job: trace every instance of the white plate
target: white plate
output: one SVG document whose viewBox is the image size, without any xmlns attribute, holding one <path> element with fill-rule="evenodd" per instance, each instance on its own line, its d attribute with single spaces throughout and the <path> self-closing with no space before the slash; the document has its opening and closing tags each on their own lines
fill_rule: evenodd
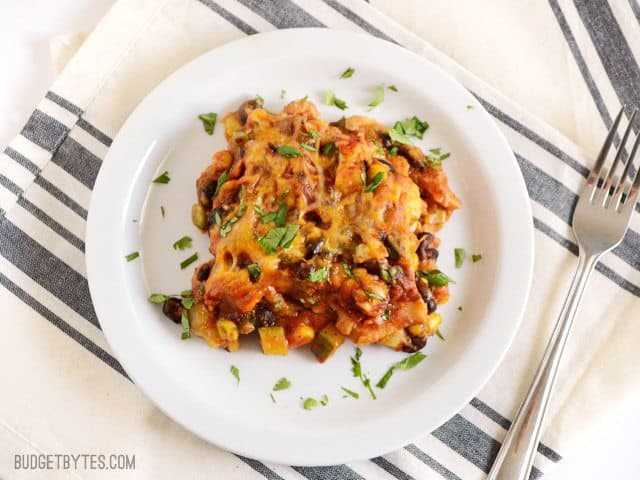
<svg viewBox="0 0 640 480">
<path fill-rule="evenodd" d="M 365 35 L 317 29 L 298 29 L 250 36 L 203 55 L 171 75 L 145 98 L 120 130 L 105 160 L 94 188 L 87 228 L 87 266 L 91 295 L 106 338 L 130 377 L 167 415 L 201 437 L 221 447 L 249 457 L 294 465 L 328 465 L 377 456 L 401 447 L 433 430 L 463 407 L 485 383 L 499 363 L 516 332 L 528 294 L 532 270 L 532 218 L 524 183 L 510 148 L 489 115 L 467 91 L 431 63 L 397 46 Z M 211 154 L 225 147 L 222 125 L 218 124 L 213 137 L 206 135 L 196 115 L 213 110 L 221 115 L 259 93 L 270 110 L 278 110 L 288 101 L 308 95 L 319 107 L 324 119 L 336 120 L 343 112 L 323 104 L 324 92 L 330 88 L 349 103 L 347 114 L 368 114 L 388 125 L 415 114 L 432 125 L 419 145 L 453 152 L 445 163 L 452 187 L 465 203 L 442 232 L 441 268 L 457 280 L 451 289 L 451 301 L 441 309 L 445 342 L 433 337 L 425 348 L 428 358 L 411 371 L 397 373 L 373 401 L 351 375 L 349 358 L 355 347 L 347 343 L 326 364 L 319 364 L 306 347 L 284 357 L 262 356 L 256 340 L 244 340 L 237 353 L 209 349 L 201 339 L 180 340 L 180 328 L 163 316 L 158 307 L 146 301 L 150 292 L 177 293 L 189 287 L 193 266 L 180 271 L 179 262 L 197 251 L 202 259 L 208 258 L 208 240 L 191 225 L 190 208 L 195 199 L 194 181 L 210 161 Z M 362 362 L 374 381 L 404 355 L 383 347 L 364 347 Z M 453 268 L 454 246 L 483 254 L 483 261 Z M 397 85 L 398 93 L 386 90 L 384 102 L 370 113 L 367 107 L 378 84 Z M 329 405 L 308 412 L 301 407 L 301 397 L 325 395 L 330 397 Z M 274 383 L 283 376 L 292 380 L 292 389 L 274 393 L 276 404 L 268 396 Z M 174 251 L 171 244 L 185 234 L 194 237 L 194 249 Z M 152 184 L 152 179 L 166 169 L 172 178 L 169 185 Z M 360 399 L 342 398 L 341 385 L 360 393 Z M 232 364 L 240 369 L 241 381 L 238 387 L 229 371 Z M 352 79 L 339 79 L 348 65 L 356 69 Z M 142 257 L 127 264 L 124 255 L 138 250 Z M 160 205 L 166 208 L 166 218 L 161 218 Z"/>
</svg>

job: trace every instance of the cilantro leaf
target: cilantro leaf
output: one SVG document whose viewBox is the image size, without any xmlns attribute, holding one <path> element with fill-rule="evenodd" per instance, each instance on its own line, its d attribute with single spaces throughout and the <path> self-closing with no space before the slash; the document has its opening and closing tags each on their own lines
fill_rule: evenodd
<svg viewBox="0 0 640 480">
<path fill-rule="evenodd" d="M 321 153 L 326 156 L 327 156 L 331 155 L 336 148 L 335 142 L 329 142 L 324 145 L 323 145 L 321 149 Z"/>
<path fill-rule="evenodd" d="M 325 267 L 316 270 L 310 273 L 308 280 L 312 282 L 320 283 L 328 279 L 330 270 L 329 267 Z"/>
<path fill-rule="evenodd" d="M 344 387 L 341 387 L 342 390 L 350 396 L 356 399 L 360 398 L 358 393 L 348 389 Z"/>
<path fill-rule="evenodd" d="M 187 268 L 190 265 L 198 259 L 198 253 L 196 252 L 191 256 L 184 260 L 180 263 L 180 268 L 183 269 Z"/>
<path fill-rule="evenodd" d="M 343 110 L 347 109 L 348 107 L 345 101 L 336 97 L 335 93 L 331 90 L 326 91 L 325 100 L 325 104 L 331 106 L 335 106 L 340 109 Z"/>
<path fill-rule="evenodd" d="M 134 260 L 140 256 L 139 252 L 135 251 L 137 252 L 133 252 L 125 256 L 126 261 L 129 262 L 133 261 Z"/>
<path fill-rule="evenodd" d="M 472 254 L 472 259 L 473 263 L 475 263 L 479 261 L 483 258 L 481 254 Z"/>
<path fill-rule="evenodd" d="M 311 410 L 317 407 L 318 406 L 318 402 L 315 398 L 308 397 L 304 402 L 302 407 L 306 410 Z"/>
<path fill-rule="evenodd" d="M 439 270 L 430 270 L 426 271 L 417 271 L 417 275 L 427 281 L 430 285 L 438 287 L 447 285 L 450 283 L 455 283 L 452 279 L 445 274 Z"/>
<path fill-rule="evenodd" d="M 192 238 L 188 236 L 183 236 L 183 237 L 179 239 L 173 243 L 173 249 L 176 250 L 183 250 L 186 248 L 190 248 L 192 245 Z"/>
<path fill-rule="evenodd" d="M 150 295 L 148 299 L 151 303 L 158 304 L 164 304 L 169 298 L 170 297 L 164 294 L 155 293 L 151 295 Z"/>
<path fill-rule="evenodd" d="M 248 273 L 251 280 L 255 282 L 256 281 L 257 281 L 260 276 L 261 272 L 261 270 L 260 266 L 256 263 L 252 263 L 247 266 Z"/>
<path fill-rule="evenodd" d="M 466 250 L 463 248 L 455 248 L 454 250 L 455 266 L 457 268 L 461 268 L 464 262 L 466 255 Z"/>
<path fill-rule="evenodd" d="M 293 147 L 286 145 L 281 145 L 277 147 L 276 151 L 281 155 L 287 158 L 293 158 L 301 156 L 301 155 L 300 151 Z"/>
<path fill-rule="evenodd" d="M 384 98 L 385 87 L 384 84 L 382 84 L 375 88 L 375 94 L 374 99 L 367 105 L 372 109 L 374 108 L 383 102 Z"/>
<path fill-rule="evenodd" d="M 234 366 L 236 365 L 231 365 L 230 367 L 230 371 L 231 373 L 235 378 L 237 382 L 237 385 L 239 385 L 240 381 L 240 373 L 238 367 Z"/>
<path fill-rule="evenodd" d="M 218 176 L 215 192 L 214 190 L 213 198 L 217 197 L 221 189 L 224 184 L 228 179 L 228 172 L 224 170 L 219 177 Z"/>
<path fill-rule="evenodd" d="M 375 174 L 371 181 L 365 188 L 365 192 L 370 193 L 368 192 L 372 192 L 380 185 L 384 178 L 384 174 L 381 170 L 379 172 Z"/>
<path fill-rule="evenodd" d="M 190 326 L 188 317 L 187 312 L 186 310 L 183 310 L 181 316 L 181 320 L 182 332 L 181 336 L 182 340 L 184 340 L 190 338 Z"/>
<path fill-rule="evenodd" d="M 355 71 L 352 67 L 348 67 L 341 75 L 341 78 L 346 79 L 351 77 L 355 72 Z"/>
<path fill-rule="evenodd" d="M 291 381 L 284 377 L 281 377 L 274 386 L 272 390 L 275 391 L 279 391 L 287 389 L 291 387 Z"/>
<path fill-rule="evenodd" d="M 204 128 L 207 134 L 211 135 L 213 134 L 217 118 L 217 114 L 212 112 L 204 114 L 197 116 L 202 122 Z"/>
<path fill-rule="evenodd" d="M 168 171 L 164 171 L 164 172 L 153 180 L 153 183 L 162 184 L 168 184 L 170 181 L 170 179 Z"/>
</svg>

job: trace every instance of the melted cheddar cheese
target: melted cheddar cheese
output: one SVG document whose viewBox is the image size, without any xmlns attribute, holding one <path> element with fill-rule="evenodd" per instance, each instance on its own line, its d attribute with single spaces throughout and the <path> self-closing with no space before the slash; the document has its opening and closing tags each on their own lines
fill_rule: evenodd
<svg viewBox="0 0 640 480">
<path fill-rule="evenodd" d="M 356 344 L 382 343 L 399 350 L 416 351 L 425 345 L 427 337 L 435 333 L 441 320 L 436 305 L 448 300 L 448 287 L 431 285 L 417 271 L 435 271 L 439 242 L 435 234 L 461 204 L 449 188 L 445 172 L 416 146 L 392 144 L 386 127 L 367 117 L 354 116 L 329 125 L 321 119 L 314 104 L 303 99 L 289 104 L 279 114 L 266 111 L 259 100 L 244 102 L 237 111 L 226 115 L 223 120 L 229 148 L 214 154 L 212 162 L 196 182 L 198 204 L 194 205 L 194 223 L 209 233 L 211 259 L 196 269 L 192 284 L 196 305 L 189 313 L 191 332 L 204 338 L 211 345 L 237 350 L 240 336 L 258 330 L 264 353 L 285 354 L 289 349 L 308 343 L 322 362 L 348 337 Z"/>
</svg>

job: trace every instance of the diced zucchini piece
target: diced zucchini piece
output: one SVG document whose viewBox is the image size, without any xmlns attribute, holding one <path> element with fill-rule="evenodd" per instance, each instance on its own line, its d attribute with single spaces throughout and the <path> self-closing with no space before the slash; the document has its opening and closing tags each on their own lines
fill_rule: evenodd
<svg viewBox="0 0 640 480">
<path fill-rule="evenodd" d="M 380 343 L 391 348 L 395 350 L 400 350 L 406 344 L 407 340 L 407 336 L 405 330 L 399 330 L 395 332 L 382 339 Z"/>
<path fill-rule="evenodd" d="M 288 342 L 285 336 L 285 331 L 283 327 L 277 326 L 272 327 L 262 327 L 258 329 L 263 353 L 267 355 L 288 355 Z"/>
<path fill-rule="evenodd" d="M 192 206 L 192 222 L 198 229 L 204 230 L 208 227 L 207 222 L 206 214 L 204 208 L 201 204 L 197 203 Z"/>
<path fill-rule="evenodd" d="M 337 329 L 334 325 L 331 324 L 324 327 L 315 338 L 311 346 L 311 350 L 320 362 L 324 362 L 341 346 L 344 341 L 344 337 Z"/>
<path fill-rule="evenodd" d="M 209 313 L 204 303 L 198 302 L 188 311 L 190 327 L 193 334 L 202 337 L 213 349 L 221 346 L 223 342 L 219 335 L 217 327 L 214 323 L 209 321 Z"/>
</svg>

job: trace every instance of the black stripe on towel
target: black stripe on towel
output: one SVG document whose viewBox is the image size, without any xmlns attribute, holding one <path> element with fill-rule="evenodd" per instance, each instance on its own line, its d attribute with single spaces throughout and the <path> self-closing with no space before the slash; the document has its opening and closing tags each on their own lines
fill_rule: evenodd
<svg viewBox="0 0 640 480">
<path fill-rule="evenodd" d="M 23 128 L 21 134 L 32 142 L 50 152 L 54 152 L 69 132 L 69 128 L 58 120 L 41 111 L 36 109 L 32 114 Z"/>
<path fill-rule="evenodd" d="M 222 7 L 215 2 L 211 0 L 199 0 L 202 4 L 208 7 L 237 28 L 246 34 L 251 35 L 259 32 L 238 17 L 234 15 L 227 10 Z"/>
<path fill-rule="evenodd" d="M 87 280 L 83 276 L 37 242 L 10 221 L 4 217 L 0 226 L 0 254 L 33 280 L 66 304 L 77 313 L 97 327 L 100 328 L 91 300 Z"/>
<path fill-rule="evenodd" d="M 455 474 L 449 470 L 443 465 L 434 459 L 416 446 L 412 444 L 405 446 L 406 450 L 443 477 L 448 480 L 463 480 Z"/>
<path fill-rule="evenodd" d="M 111 355 L 71 326 L 40 303 L 21 288 L 0 272 L 0 283 L 8 290 L 43 317 L 105 363 L 128 379 L 128 377 L 119 362 Z"/>
<path fill-rule="evenodd" d="M 254 12 L 279 29 L 305 27 L 325 27 L 325 25 L 319 21 L 291 0 L 280 0 L 276 1 L 270 0 L 236 0 L 240 3 L 254 11 Z"/>
<path fill-rule="evenodd" d="M 610 81 L 622 105 L 637 105 L 640 100 L 640 69 L 631 49 L 612 11 L 608 1 L 604 0 L 575 0 L 574 4 L 606 71 Z"/>
</svg>

